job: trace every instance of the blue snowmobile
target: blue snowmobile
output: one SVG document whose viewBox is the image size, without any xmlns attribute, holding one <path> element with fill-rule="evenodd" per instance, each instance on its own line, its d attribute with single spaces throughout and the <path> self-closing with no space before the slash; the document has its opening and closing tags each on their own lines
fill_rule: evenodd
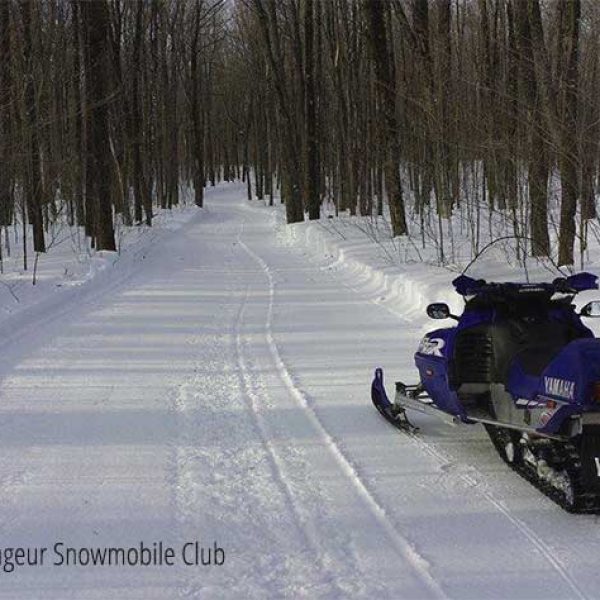
<svg viewBox="0 0 600 600">
<path fill-rule="evenodd" d="M 466 300 L 463 314 L 455 317 L 444 303 L 429 304 L 426 312 L 431 319 L 456 319 L 456 326 L 433 330 L 423 338 L 414 357 L 421 381 L 415 386 L 397 382 L 394 402 L 385 393 L 382 368 L 376 369 L 371 394 L 373 403 L 383 417 L 397 428 L 411 432 L 417 431 L 405 413 L 410 410 L 437 416 L 457 424 L 483 424 L 502 460 L 569 512 L 600 512 L 600 342 L 582 322 L 582 317 L 600 317 L 600 301 L 589 302 L 578 313 L 572 302 L 578 292 L 598 289 L 597 276 L 583 272 L 548 283 L 494 283 L 461 275 L 453 281 L 454 289 Z"/>
</svg>

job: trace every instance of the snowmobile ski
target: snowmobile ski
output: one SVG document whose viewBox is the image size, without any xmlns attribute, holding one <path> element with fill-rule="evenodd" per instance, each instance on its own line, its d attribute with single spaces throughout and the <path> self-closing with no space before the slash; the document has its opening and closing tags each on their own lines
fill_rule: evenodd
<svg viewBox="0 0 600 600">
<path fill-rule="evenodd" d="M 408 418 L 405 409 L 396 405 L 391 403 L 388 398 L 385 389 L 383 381 L 383 372 L 381 368 L 376 368 L 375 375 L 371 389 L 371 396 L 373 404 L 382 416 L 392 425 L 398 429 L 411 433 L 417 433 L 420 429 L 412 424 Z"/>
</svg>

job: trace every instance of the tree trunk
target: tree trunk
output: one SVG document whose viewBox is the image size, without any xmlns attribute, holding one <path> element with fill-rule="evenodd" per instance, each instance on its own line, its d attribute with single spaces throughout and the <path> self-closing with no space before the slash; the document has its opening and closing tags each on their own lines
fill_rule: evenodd
<svg viewBox="0 0 600 600">
<path fill-rule="evenodd" d="M 116 251 L 112 217 L 111 188 L 112 160 L 109 133 L 109 105 L 113 91 L 109 89 L 109 78 L 107 70 L 109 63 L 109 43 L 108 39 L 109 15 L 106 0 L 88 0 L 80 5 L 84 24 L 87 49 L 86 72 L 86 103 L 88 119 L 89 152 L 89 168 L 87 177 L 90 181 L 89 190 L 93 195 L 91 205 L 94 210 L 94 234 L 97 250 Z"/>
<path fill-rule="evenodd" d="M 143 208 L 145 208 L 146 218 L 146 224 L 151 226 L 152 218 L 152 211 L 147 208 L 149 193 L 144 173 L 142 146 L 143 136 L 143 114 L 142 107 L 143 99 L 140 82 L 142 68 L 142 55 L 143 15 L 144 2 L 138 1 L 136 5 L 135 28 L 132 62 L 133 66 L 132 79 L 131 120 L 130 126 L 133 160 L 133 173 L 134 213 L 135 223 L 140 224 L 143 219 Z"/>
<path fill-rule="evenodd" d="M 304 220 L 304 215 L 302 203 L 302 179 L 297 128 L 297 123 L 291 111 L 293 104 L 290 100 L 286 83 L 286 78 L 277 15 L 277 6 L 275 0 L 252 0 L 256 9 L 265 49 L 266 57 L 271 69 L 279 108 L 286 130 L 283 134 L 282 144 L 285 186 L 286 190 L 285 198 L 286 210 L 286 219 L 288 223 L 300 222 Z"/>
<path fill-rule="evenodd" d="M 305 42 L 304 76 L 305 92 L 305 156 L 304 165 L 305 169 L 304 204 L 308 211 L 309 220 L 320 219 L 320 210 L 318 150 L 316 135 L 317 123 L 316 104 L 315 68 L 314 45 L 314 0 L 305 0 L 304 30 Z"/>
<path fill-rule="evenodd" d="M 10 145 L 12 132 L 10 110 L 12 95 L 11 72 L 10 15 L 10 3 L 3 0 L 0 4 L 0 51 L 3 57 L 0 66 L 0 226 L 6 226 L 11 225 L 13 209 L 13 200 L 11 190 L 11 184 L 12 174 L 10 170 L 12 165 L 10 154 Z"/>
<path fill-rule="evenodd" d="M 202 67 L 198 65 L 199 53 L 200 17 L 203 2 L 200 0 L 196 0 L 195 7 L 193 37 L 191 47 L 190 70 L 192 94 L 191 104 L 192 108 L 193 144 L 194 168 L 194 173 L 193 177 L 195 193 L 195 204 L 199 207 L 203 207 L 204 194 L 204 113 L 201 106 L 200 97 L 202 92 L 201 73 Z"/>
<path fill-rule="evenodd" d="M 384 16 L 384 7 L 380 0 L 363 0 L 363 6 L 368 22 L 370 46 L 373 55 L 377 83 L 381 90 L 383 119 L 384 123 L 384 142 L 386 149 L 385 164 L 385 179 L 388 195 L 393 234 L 395 236 L 407 234 L 402 185 L 399 172 L 400 162 L 400 152 L 396 114 L 396 82 L 393 70 L 393 62 L 389 54 L 386 27 Z"/>
<path fill-rule="evenodd" d="M 77 225 L 82 227 L 85 223 L 84 200 L 84 187 L 86 164 L 86 154 L 84 146 L 84 107 L 82 103 L 81 90 L 82 85 L 81 74 L 83 63 L 81 53 L 81 39 L 79 9 L 79 0 L 70 0 L 73 12 L 73 30 L 74 56 L 73 60 L 74 72 L 73 91 L 74 119 L 75 123 L 74 132 L 74 140 L 77 162 L 75 175 L 74 208 L 74 220 Z"/>
<path fill-rule="evenodd" d="M 34 85 L 35 75 L 33 69 L 33 63 L 34 59 L 32 41 L 33 0 L 22 0 L 21 7 L 23 26 L 24 57 L 26 73 L 25 90 L 24 94 L 26 119 L 25 123 L 28 146 L 27 178 L 25 188 L 28 218 L 33 228 L 33 239 L 35 252 L 46 252 L 45 244 L 42 209 L 42 197 L 43 191 L 40 164 L 40 151 L 38 137 L 39 125 L 38 121 L 36 97 Z"/>
<path fill-rule="evenodd" d="M 519 61 L 519 75 L 524 105 L 527 109 L 528 149 L 528 183 L 531 220 L 530 227 L 531 241 L 531 251 L 533 256 L 550 256 L 550 245 L 548 233 L 547 190 L 547 181 L 549 170 L 546 142 L 544 135 L 544 113 L 541 106 L 540 91 L 535 71 L 536 57 L 534 53 L 532 27 L 527 2 L 516 2 L 514 6 L 516 36 L 518 41 Z"/>
<path fill-rule="evenodd" d="M 581 11 L 580 0 L 561 0 L 560 7 L 564 25 L 562 33 L 562 48 L 565 55 L 566 63 L 564 82 L 564 107 L 562 129 L 562 145 L 560 157 L 561 181 L 561 215 L 559 237 L 559 265 L 574 265 L 575 217 L 579 192 L 578 177 L 579 160 L 576 134 L 577 128 L 578 82 L 579 43 L 579 37 L 580 15 Z"/>
</svg>

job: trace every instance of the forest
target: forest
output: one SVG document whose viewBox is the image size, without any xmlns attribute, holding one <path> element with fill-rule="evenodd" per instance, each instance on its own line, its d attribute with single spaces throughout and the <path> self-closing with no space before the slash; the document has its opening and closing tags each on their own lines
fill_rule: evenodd
<svg viewBox="0 0 600 600">
<path fill-rule="evenodd" d="M 515 251 L 564 265 L 583 264 L 588 243 L 600 235 L 596 211 L 600 130 L 600 2 L 586 0 L 0 0 L 0 230 L 32 231 L 35 255 L 46 252 L 53 223 L 83 228 L 91 248 L 115 251 L 115 225 L 150 225 L 157 208 L 173 208 L 187 193 L 202 208 L 204 187 L 238 179 L 246 182 L 248 198 L 285 203 L 287 223 L 319 218 L 326 203 L 335 213 L 387 218 L 393 236 L 408 236 L 423 246 L 434 245 L 440 265 L 452 260 L 453 226 L 465 228 L 476 251 L 501 217 L 507 231 L 519 241 Z M 9 236 L 0 236 L 0 251 L 10 253 Z"/>
</svg>

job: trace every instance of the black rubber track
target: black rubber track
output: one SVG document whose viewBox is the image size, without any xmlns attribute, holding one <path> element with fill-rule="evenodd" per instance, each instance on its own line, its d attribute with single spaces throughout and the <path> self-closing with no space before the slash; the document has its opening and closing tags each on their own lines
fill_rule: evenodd
<svg viewBox="0 0 600 600">
<path fill-rule="evenodd" d="M 525 462 L 519 454 L 513 462 L 509 462 L 505 449 L 507 443 L 511 441 L 515 442 L 514 433 L 506 428 L 490 425 L 485 425 L 488 434 L 499 455 L 508 466 L 533 485 L 546 496 L 570 513 L 583 513 L 600 514 L 600 495 L 593 493 L 586 492 L 582 483 L 581 457 L 576 446 L 569 442 L 555 442 L 554 450 L 560 452 L 561 458 L 564 463 L 564 468 L 571 481 L 573 492 L 573 502 L 568 501 L 565 493 L 538 476 L 536 471 Z"/>
</svg>

